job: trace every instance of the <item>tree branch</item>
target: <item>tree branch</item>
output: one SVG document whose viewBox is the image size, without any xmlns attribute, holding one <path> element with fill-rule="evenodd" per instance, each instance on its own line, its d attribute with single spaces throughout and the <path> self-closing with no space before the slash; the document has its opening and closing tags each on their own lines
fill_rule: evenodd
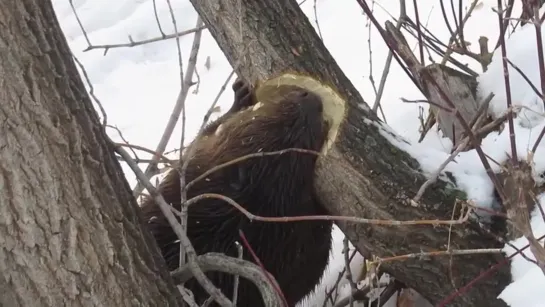
<svg viewBox="0 0 545 307">
<path fill-rule="evenodd" d="M 463 194 L 441 179 L 428 188 L 417 207 L 411 206 L 409 200 L 416 195 L 418 189 L 426 180 L 417 161 L 393 144 L 409 145 L 380 122 L 336 63 L 294 0 L 284 1 L 261 0 L 233 2 L 229 0 L 190 0 L 232 65 L 238 60 L 242 61 L 237 73 L 250 81 L 260 82 L 287 72 L 309 75 L 336 89 L 345 100 L 345 112 L 332 146 L 325 156 L 320 157 L 316 170 L 316 193 L 331 214 L 369 218 L 414 220 L 436 218 L 449 219 L 453 214 L 455 198 Z M 339 226 L 362 254 L 368 256 L 372 254 L 382 257 L 442 249 L 449 243 L 453 249 L 498 248 L 504 245 L 472 223 L 450 229 L 444 226 L 429 227 L 357 225 L 339 221 Z M 416 290 L 431 302 L 436 302 L 469 281 L 482 269 L 502 259 L 503 255 L 482 254 L 462 256 L 456 258 L 436 257 L 425 261 L 414 259 L 383 264 L 386 271 Z M 495 298 L 510 280 L 509 271 L 505 268 L 490 279 L 481 282 L 463 297 L 455 299 L 450 306 L 506 306 L 503 302 Z"/>
</svg>

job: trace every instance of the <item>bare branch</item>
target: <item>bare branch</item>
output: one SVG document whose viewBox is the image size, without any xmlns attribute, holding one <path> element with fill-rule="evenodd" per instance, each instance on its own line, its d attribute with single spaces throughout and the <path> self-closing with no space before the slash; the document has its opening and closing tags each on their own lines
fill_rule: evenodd
<svg viewBox="0 0 545 307">
<path fill-rule="evenodd" d="M 104 49 L 104 55 L 111 49 L 120 48 L 130 48 L 138 46 L 166 40 L 176 38 L 190 34 L 202 31 L 207 27 L 201 26 L 176 33 L 165 35 L 158 37 L 143 40 L 139 41 L 135 41 L 129 36 L 129 43 L 106 44 L 98 45 L 93 45 L 89 43 L 89 46 L 82 51 L 86 51 L 85 52 L 97 49 Z"/>
</svg>

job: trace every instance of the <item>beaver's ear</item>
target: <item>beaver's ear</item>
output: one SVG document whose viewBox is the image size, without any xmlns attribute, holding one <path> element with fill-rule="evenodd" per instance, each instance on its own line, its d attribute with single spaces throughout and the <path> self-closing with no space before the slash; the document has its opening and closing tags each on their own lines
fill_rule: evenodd
<svg viewBox="0 0 545 307">
<path fill-rule="evenodd" d="M 241 80 L 243 79 L 238 78 L 233 85 L 234 97 L 234 101 L 228 113 L 235 113 L 255 104 L 256 102 L 255 95 L 252 86 L 248 82 Z"/>
<path fill-rule="evenodd" d="M 232 86 L 233 91 L 235 92 L 239 89 L 246 83 L 241 77 L 237 77 L 237 78 L 234 82 Z"/>
</svg>

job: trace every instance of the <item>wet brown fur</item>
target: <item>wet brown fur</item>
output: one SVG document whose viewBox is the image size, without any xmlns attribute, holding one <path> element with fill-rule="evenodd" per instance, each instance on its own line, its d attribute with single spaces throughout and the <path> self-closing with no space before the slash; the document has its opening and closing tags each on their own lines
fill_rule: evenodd
<svg viewBox="0 0 545 307">
<path fill-rule="evenodd" d="M 243 231 L 251 247 L 265 267 L 277 280 L 290 307 L 292 307 L 312 292 L 320 280 L 328 262 L 331 240 L 332 223 L 328 221 L 312 221 L 281 223 L 251 222 L 241 213 L 223 201 L 215 199 L 206 199 L 189 207 L 188 235 L 198 254 L 210 252 L 221 252 L 234 257 L 238 256 L 234 241 L 241 242 L 238 230 Z M 300 148 L 318 151 L 322 148 L 328 125 L 323 121 L 321 100 L 316 96 L 293 87 L 284 87 L 282 96 L 274 101 L 267 101 L 262 105 L 254 107 L 255 97 L 246 84 L 239 88 L 235 82 L 235 102 L 232 109 L 216 122 L 209 125 L 203 136 L 196 140 L 197 151 L 188 168 L 186 182 L 191 181 L 212 167 L 251 153 L 275 151 L 290 148 Z M 290 152 L 282 155 L 253 158 L 222 169 L 193 185 L 188 192 L 188 199 L 203 193 L 216 193 L 228 196 L 254 214 L 262 216 L 294 216 L 326 214 L 313 192 L 313 176 L 317 156 L 306 153 Z M 170 270 L 177 269 L 179 260 L 179 242 L 157 205 L 150 199 L 146 199 L 142 205 L 144 217 L 160 248 Z M 166 201 L 180 210 L 179 176 L 177 171 L 170 171 L 158 188 Z M 237 306 L 260 307 L 264 304 L 257 289 L 250 281 L 240 278 Z M 210 272 L 206 274 L 228 297 L 232 297 L 233 277 L 219 272 Z M 209 296 L 194 279 L 185 284 L 194 294 L 200 306 Z M 244 258 L 253 262 L 250 252 L 244 247 Z M 221 131 L 215 134 L 219 124 L 223 125 Z"/>
</svg>

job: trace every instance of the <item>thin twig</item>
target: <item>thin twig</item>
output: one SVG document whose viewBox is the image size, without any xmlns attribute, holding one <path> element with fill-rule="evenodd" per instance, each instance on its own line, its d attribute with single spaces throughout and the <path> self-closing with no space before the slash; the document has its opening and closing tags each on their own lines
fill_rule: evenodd
<svg viewBox="0 0 545 307">
<path fill-rule="evenodd" d="M 84 66 L 72 52 L 72 56 L 77 64 L 81 70 L 84 77 L 89 87 L 89 93 L 98 106 L 102 115 L 103 119 L 102 124 L 104 129 L 107 124 L 107 115 L 105 110 L 101 102 L 95 94 L 93 85 L 92 84 Z"/>
<path fill-rule="evenodd" d="M 184 108 L 192 78 L 192 75 L 195 69 L 196 63 L 196 55 L 193 59 L 190 55 L 190 59 L 187 67 L 186 76 L 182 85 L 174 107 L 172 111 L 162 136 L 155 150 L 159 154 L 163 154 L 177 124 L 181 113 Z M 157 164 L 159 157 L 156 155 L 152 157 L 153 163 L 148 164 L 145 170 L 145 175 L 149 178 L 156 174 L 157 170 Z M 133 191 L 133 195 L 139 195 L 144 189 L 141 184 L 137 184 Z M 196 32 L 195 39 L 202 37 Z M 199 50 L 192 49 L 191 55 Z"/>
<path fill-rule="evenodd" d="M 181 227 L 176 218 L 170 209 L 170 207 L 159 192 L 149 181 L 142 170 L 138 166 L 126 151 L 121 146 L 116 146 L 115 149 L 117 153 L 125 159 L 125 161 L 129 166 L 148 191 L 155 202 L 157 204 L 182 244 L 186 253 L 188 260 L 188 264 L 192 274 L 195 278 L 206 291 L 210 295 L 222 306 L 227 307 L 233 307 L 233 305 L 225 295 L 218 289 L 211 282 L 197 265 L 197 256 L 191 242 Z"/>
<path fill-rule="evenodd" d="M 156 3 L 156 0 L 153 0 L 153 4 L 154 14 L 159 31 L 160 32 L 162 37 L 165 38 L 166 35 L 162 29 L 162 28 L 158 14 Z"/>
<path fill-rule="evenodd" d="M 500 42 L 502 58 L 504 80 L 505 86 L 507 108 L 511 110 L 512 102 L 511 89 L 509 77 L 509 72 L 507 59 L 507 55 L 506 44 L 504 34 L 505 34 L 505 30 L 503 26 L 503 20 L 502 15 L 503 11 L 502 4 L 503 0 L 497 0 L 498 10 L 498 18 L 500 29 Z M 518 156 L 516 148 L 516 143 L 514 125 L 514 117 L 511 112 L 508 117 L 508 121 L 509 133 L 511 149 L 511 155 L 514 166 L 518 161 Z"/>
<path fill-rule="evenodd" d="M 100 49 L 105 49 L 105 54 L 109 49 L 122 48 L 129 48 L 142 45 L 149 44 L 155 42 L 176 38 L 200 31 L 206 28 L 204 25 L 200 27 L 186 30 L 176 33 L 165 35 L 158 37 L 143 40 L 139 41 L 133 41 L 131 37 L 129 37 L 129 43 L 106 44 L 100 45 L 93 45 L 89 44 L 89 46 L 82 51 L 86 52 L 91 50 Z"/>
<path fill-rule="evenodd" d="M 91 45 L 89 38 L 85 29 L 73 4 L 73 0 L 70 0 L 69 2 L 73 13 L 74 13 L 75 16 L 79 26 L 85 38 L 88 45 Z"/>
<path fill-rule="evenodd" d="M 180 145 L 181 149 L 184 146 L 186 125 L 186 112 L 185 102 L 195 69 L 202 35 L 202 31 L 195 32 L 195 34 L 191 51 L 190 53 L 189 62 L 185 76 L 185 80 L 182 79 L 182 95 L 184 95 L 182 102 L 182 132 Z M 186 198 L 185 189 L 185 170 L 181 168 L 179 177 L 181 193 L 181 204 L 185 203 Z M 188 213 L 186 208 L 182 205 L 181 212 L 182 212 L 181 221 L 182 230 L 187 231 L 187 219 Z M 181 267 L 185 262 L 185 252 L 180 248 L 180 256 L 179 261 Z M 199 15 L 196 27 L 204 26 L 204 23 Z M 183 157 L 183 151 L 180 151 L 180 161 Z M 181 56 L 180 58 L 180 66 L 181 64 Z"/>
<path fill-rule="evenodd" d="M 382 97 L 387 79 L 390 70 L 392 59 L 394 55 L 392 50 L 390 48 L 385 63 L 379 85 L 378 92 L 376 96 L 375 101 L 373 105 L 372 110 L 376 113 L 380 105 L 380 101 Z M 403 19 L 406 17 L 406 11 L 405 0 L 400 0 L 400 15 L 395 27 L 399 30 L 401 28 Z"/>
<path fill-rule="evenodd" d="M 362 218 L 351 216 L 312 215 L 304 216 L 278 217 L 265 217 L 253 214 L 247 210 L 241 205 L 229 197 L 215 193 L 203 193 L 188 200 L 186 203 L 189 206 L 194 204 L 201 200 L 210 198 L 222 200 L 234 207 L 244 215 L 251 221 L 255 221 L 277 223 L 304 221 L 315 221 L 319 220 L 336 221 L 376 225 L 389 226 L 401 226 L 424 225 L 431 225 L 435 226 L 440 225 L 453 225 L 464 224 L 468 219 L 473 210 L 469 207 L 468 210 L 461 210 L 459 218 L 456 220 L 441 220 L 437 219 L 431 220 L 412 220 L 404 221 L 392 220 L 370 219 Z"/>
</svg>

